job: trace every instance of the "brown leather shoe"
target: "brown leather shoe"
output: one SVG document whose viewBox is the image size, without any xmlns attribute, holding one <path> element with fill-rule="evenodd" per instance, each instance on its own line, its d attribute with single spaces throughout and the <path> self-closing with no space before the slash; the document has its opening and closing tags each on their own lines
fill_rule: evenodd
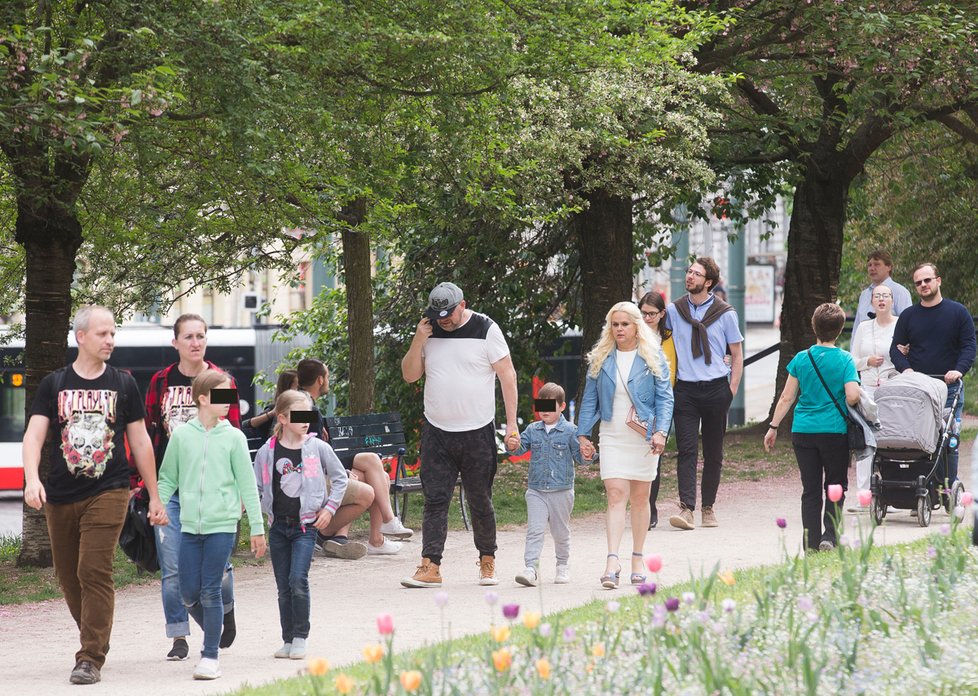
<svg viewBox="0 0 978 696">
<path fill-rule="evenodd" d="M 421 563 L 413 576 L 401 579 L 401 583 L 404 587 L 413 588 L 429 588 L 442 586 L 442 579 L 440 573 L 440 566 L 434 563 L 429 558 L 422 558 Z"/>
<path fill-rule="evenodd" d="M 719 525 L 712 506 L 704 506 L 701 511 L 701 527 L 707 528 L 712 527 L 718 527 Z"/>
<path fill-rule="evenodd" d="M 679 514 L 671 516 L 669 522 L 674 527 L 685 530 L 693 530 L 695 527 L 693 519 L 693 511 L 681 504 Z"/>
<path fill-rule="evenodd" d="M 480 567 L 480 575 L 479 584 L 484 586 L 497 585 L 498 581 L 495 575 L 495 571 L 494 564 L 495 560 L 494 556 L 482 555 L 478 563 Z"/>
</svg>

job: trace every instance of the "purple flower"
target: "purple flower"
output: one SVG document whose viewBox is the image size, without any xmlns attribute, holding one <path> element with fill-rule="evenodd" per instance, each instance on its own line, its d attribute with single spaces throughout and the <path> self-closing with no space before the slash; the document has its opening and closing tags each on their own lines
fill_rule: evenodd
<svg viewBox="0 0 978 696">
<path fill-rule="evenodd" d="M 805 612 L 811 611 L 813 607 L 813 602 L 811 598 L 807 596 L 800 596 L 797 601 L 797 605 L 799 610 Z"/>
<path fill-rule="evenodd" d="M 731 598 L 727 598 L 723 600 L 721 605 L 724 612 L 730 613 L 734 610 L 736 606 L 736 602 Z"/>
<path fill-rule="evenodd" d="M 667 612 L 663 606 L 659 605 L 653 611 L 652 625 L 660 629 L 665 623 Z"/>
<path fill-rule="evenodd" d="M 950 525 L 945 523 L 940 526 L 939 530 L 942 535 L 946 536 L 950 535 L 951 530 Z"/>
<path fill-rule="evenodd" d="M 490 606 L 494 606 L 498 602 L 499 596 L 495 591 L 489 591 L 485 592 L 485 599 L 486 603 Z"/>
<path fill-rule="evenodd" d="M 434 596 L 434 601 L 437 607 L 443 608 L 447 605 L 449 598 L 448 593 L 444 591 L 438 591 Z"/>
<path fill-rule="evenodd" d="M 680 605 L 680 601 L 679 598 L 673 597 L 668 597 L 665 602 L 665 606 L 666 610 L 670 612 L 674 612 L 678 610 Z"/>
<path fill-rule="evenodd" d="M 576 630 L 572 627 L 566 627 L 563 632 L 563 638 L 565 642 L 572 642 L 576 637 Z"/>
<path fill-rule="evenodd" d="M 682 600 L 684 604 L 691 605 L 695 602 L 695 594 L 692 592 L 684 592 L 682 595 Z"/>
<path fill-rule="evenodd" d="M 548 623 L 543 623 L 538 627 L 538 632 L 540 636 L 545 638 L 550 636 L 552 632 L 552 626 Z"/>
<path fill-rule="evenodd" d="M 613 613 L 617 612 L 620 607 L 619 601 L 612 600 L 607 602 L 606 609 L 609 613 Z"/>
<path fill-rule="evenodd" d="M 502 612 L 505 618 L 511 620 L 516 619 L 519 614 L 520 608 L 519 604 L 506 604 L 502 606 Z"/>
<path fill-rule="evenodd" d="M 937 551 L 935 547 L 931 546 L 927 548 L 927 554 L 930 559 L 933 559 L 937 557 Z"/>
<path fill-rule="evenodd" d="M 787 522 L 785 518 L 781 517 L 780 517 L 776 519 L 776 523 L 779 528 L 784 529 L 787 527 Z"/>
<path fill-rule="evenodd" d="M 656 583 L 648 582 L 644 582 L 637 587 L 637 590 L 640 595 L 641 596 L 645 597 L 654 595 L 656 593 L 657 587 Z"/>
</svg>

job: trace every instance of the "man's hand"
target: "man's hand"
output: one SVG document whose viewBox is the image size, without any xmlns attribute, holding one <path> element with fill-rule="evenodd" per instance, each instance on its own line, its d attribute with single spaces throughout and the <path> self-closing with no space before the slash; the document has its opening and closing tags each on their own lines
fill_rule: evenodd
<svg viewBox="0 0 978 696">
<path fill-rule="evenodd" d="M 867 364 L 871 367 L 879 367 L 883 364 L 884 360 L 883 356 L 874 355 L 867 358 Z"/>
<path fill-rule="evenodd" d="M 423 343 L 430 337 L 433 331 L 433 327 L 430 319 L 425 317 L 417 324 L 415 335 L 415 339 Z"/>
<path fill-rule="evenodd" d="M 322 508 L 318 514 L 313 526 L 322 533 L 328 527 L 333 517 L 333 513 L 326 508 Z"/>
<path fill-rule="evenodd" d="M 254 554 L 256 559 L 264 556 L 267 546 L 265 537 L 263 534 L 250 537 L 251 545 L 251 549 Z"/>
<path fill-rule="evenodd" d="M 963 375 L 961 372 L 955 370 L 951 370 L 946 373 L 944 377 L 944 381 L 949 385 L 954 383 L 961 379 Z"/>
<path fill-rule="evenodd" d="M 158 498 L 154 499 L 151 499 L 149 503 L 149 512 L 148 517 L 151 524 L 155 526 L 164 526 L 168 525 L 169 521 L 166 511 L 160 500 Z"/>
<path fill-rule="evenodd" d="M 24 494 L 24 500 L 27 505 L 36 510 L 40 510 L 46 501 L 46 494 L 43 485 L 39 480 L 26 483 Z"/>
</svg>

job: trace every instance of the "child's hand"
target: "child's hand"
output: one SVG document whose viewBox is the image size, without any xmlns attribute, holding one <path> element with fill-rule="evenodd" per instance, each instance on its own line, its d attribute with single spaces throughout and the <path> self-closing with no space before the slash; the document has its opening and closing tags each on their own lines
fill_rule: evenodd
<svg viewBox="0 0 978 696">
<path fill-rule="evenodd" d="M 582 444 L 581 449 L 581 455 L 585 461 L 591 461 L 594 457 L 595 451 L 595 447 L 589 440 L 586 444 Z"/>
<path fill-rule="evenodd" d="M 251 543 L 251 549 L 254 554 L 256 559 L 264 556 L 266 549 L 266 542 L 264 534 L 252 536 L 250 539 Z"/>
<path fill-rule="evenodd" d="M 322 508 L 319 513 L 316 520 L 313 525 L 319 532 L 324 532 L 331 522 L 334 514 L 326 508 Z"/>
<path fill-rule="evenodd" d="M 519 448 L 520 442 L 520 438 L 515 435 L 511 435 L 506 438 L 506 446 L 509 451 L 514 451 Z"/>
</svg>

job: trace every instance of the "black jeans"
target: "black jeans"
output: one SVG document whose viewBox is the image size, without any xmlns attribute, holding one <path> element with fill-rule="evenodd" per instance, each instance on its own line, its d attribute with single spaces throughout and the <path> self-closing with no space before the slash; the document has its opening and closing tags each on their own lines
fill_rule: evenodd
<svg viewBox="0 0 978 696">
<path fill-rule="evenodd" d="M 701 501 L 703 506 L 714 506 L 720 481 L 723 453 L 723 440 L 726 432 L 727 414 L 733 397 L 727 378 L 720 378 L 715 380 L 704 382 L 677 381 L 674 388 L 674 413 L 673 422 L 676 433 L 678 454 L 677 471 L 679 494 L 682 504 L 691 510 L 696 509 L 696 477 L 700 431 L 702 431 L 703 451 L 703 469 L 701 489 Z"/>
<path fill-rule="evenodd" d="M 838 543 L 835 518 L 841 519 L 845 495 L 836 503 L 828 502 L 827 487 L 833 484 L 841 485 L 844 493 L 847 489 L 848 479 L 849 452 L 847 436 L 843 433 L 792 433 L 792 442 L 799 468 L 803 487 L 801 506 L 805 548 L 816 549 L 821 541 L 829 541 L 834 544 Z M 823 514 L 823 492 L 826 496 Z"/>
<path fill-rule="evenodd" d="M 457 480 L 461 476 L 470 513 L 474 544 L 481 555 L 493 556 L 496 549 L 496 523 L 492 499 L 492 487 L 497 468 L 496 443 L 493 422 L 473 431 L 451 432 L 438 429 L 426 421 L 423 428 L 420 451 L 422 464 L 420 474 L 425 503 L 422 526 L 423 543 L 422 556 L 440 565 L 447 534 L 448 512 Z"/>
</svg>

